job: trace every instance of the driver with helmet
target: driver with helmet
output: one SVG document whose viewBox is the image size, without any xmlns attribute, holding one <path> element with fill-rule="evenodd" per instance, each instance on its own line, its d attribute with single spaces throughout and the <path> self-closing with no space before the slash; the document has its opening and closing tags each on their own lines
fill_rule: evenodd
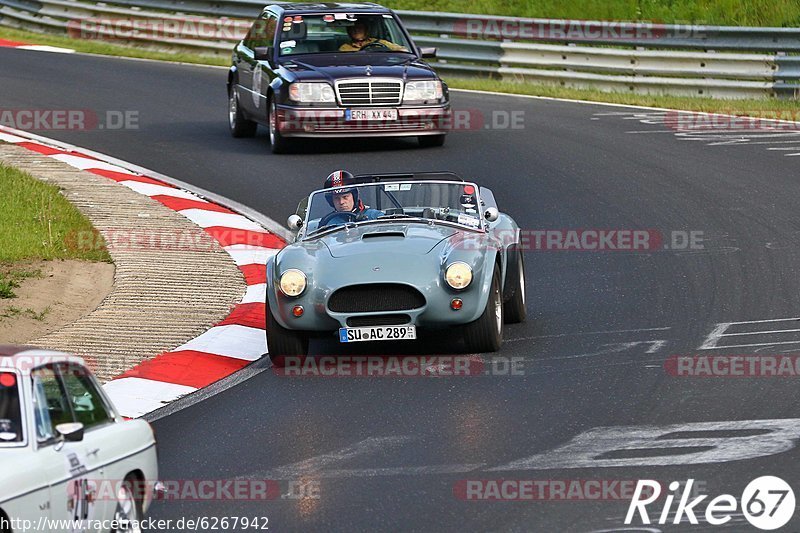
<svg viewBox="0 0 800 533">
<path fill-rule="evenodd" d="M 381 211 L 367 207 L 359 198 L 358 188 L 351 185 L 354 180 L 354 175 L 348 171 L 338 170 L 330 174 L 326 179 L 324 185 L 325 189 L 334 189 L 324 194 L 328 204 L 336 210 L 322 219 L 327 219 L 326 226 L 341 225 L 351 221 L 374 220 L 385 214 Z"/>
<path fill-rule="evenodd" d="M 386 40 L 373 38 L 368 36 L 368 32 L 367 25 L 361 21 L 356 21 L 352 26 L 348 27 L 348 31 L 351 41 L 340 46 L 339 51 L 346 52 L 358 52 L 369 45 L 378 44 L 391 51 L 401 51 L 408 52 L 406 48 Z"/>
</svg>

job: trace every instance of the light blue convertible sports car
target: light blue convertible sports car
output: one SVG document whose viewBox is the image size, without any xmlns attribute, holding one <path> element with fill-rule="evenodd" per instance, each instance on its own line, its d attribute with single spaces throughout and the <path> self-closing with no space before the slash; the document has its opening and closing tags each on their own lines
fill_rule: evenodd
<svg viewBox="0 0 800 533">
<path fill-rule="evenodd" d="M 269 355 L 277 365 L 283 356 L 307 355 L 311 336 L 335 336 L 341 343 L 362 342 L 400 342 L 417 338 L 418 331 L 437 330 L 465 339 L 468 352 L 493 352 L 501 348 L 504 323 L 517 323 L 526 319 L 524 266 L 518 226 L 510 216 L 499 212 L 492 192 L 446 171 L 433 173 L 365 175 L 357 176 L 346 190 L 354 196 L 339 200 L 344 189 L 320 189 L 301 202 L 295 215 L 289 216 L 288 227 L 297 232 L 295 241 L 267 261 L 267 279 L 266 326 Z"/>
</svg>

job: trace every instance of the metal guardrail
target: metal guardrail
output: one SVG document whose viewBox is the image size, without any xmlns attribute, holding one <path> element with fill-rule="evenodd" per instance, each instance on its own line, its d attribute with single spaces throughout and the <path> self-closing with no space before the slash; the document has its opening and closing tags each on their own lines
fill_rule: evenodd
<svg viewBox="0 0 800 533">
<path fill-rule="evenodd" d="M 787 97 L 800 99 L 800 54 L 800 37 L 800 28 L 764 28 L 666 25 L 620 22 L 553 20 L 426 12 L 397 11 L 419 45 L 439 47 L 438 59 L 430 64 L 444 75 L 524 80 L 571 87 L 618 91 L 737 98 Z M 261 0 L 117 0 L 94 3 L 83 0 L 0 0 L 0 24 L 41 32 L 75 34 L 93 28 L 93 38 L 114 38 L 156 48 L 226 56 L 266 4 Z M 138 22 L 157 21 L 160 31 L 136 30 Z M 211 31 L 197 31 L 202 26 Z"/>
</svg>

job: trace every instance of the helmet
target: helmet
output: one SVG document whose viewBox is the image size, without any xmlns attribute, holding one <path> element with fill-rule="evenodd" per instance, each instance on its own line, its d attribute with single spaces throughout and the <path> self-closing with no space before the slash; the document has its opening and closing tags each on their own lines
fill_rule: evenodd
<svg viewBox="0 0 800 533">
<path fill-rule="evenodd" d="M 326 193 L 325 197 L 330 206 L 333 207 L 333 195 L 335 194 L 352 193 L 353 195 L 355 205 L 359 205 L 358 188 L 352 186 L 346 187 L 354 181 L 355 177 L 352 173 L 344 170 L 338 170 L 331 173 L 326 179 L 324 185 L 324 189 L 334 188 L 334 191 Z"/>
</svg>

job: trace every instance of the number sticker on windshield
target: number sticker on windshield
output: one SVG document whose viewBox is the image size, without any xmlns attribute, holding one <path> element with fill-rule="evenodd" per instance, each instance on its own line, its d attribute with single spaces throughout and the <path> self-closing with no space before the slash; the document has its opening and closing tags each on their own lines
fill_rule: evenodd
<svg viewBox="0 0 800 533">
<path fill-rule="evenodd" d="M 478 227 L 480 223 L 478 219 L 474 217 L 464 214 L 458 214 L 458 223 L 472 227 Z"/>
</svg>

